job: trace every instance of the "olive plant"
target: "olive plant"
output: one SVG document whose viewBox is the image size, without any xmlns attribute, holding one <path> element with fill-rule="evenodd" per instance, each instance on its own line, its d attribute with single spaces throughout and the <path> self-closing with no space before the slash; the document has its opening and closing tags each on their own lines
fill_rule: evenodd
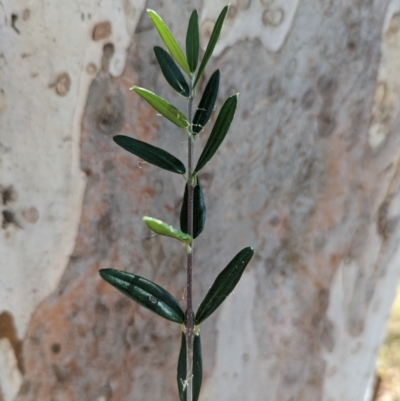
<svg viewBox="0 0 400 401">
<path fill-rule="evenodd" d="M 160 235 L 171 237 L 184 243 L 187 255 L 186 313 L 182 308 L 178 301 L 167 291 L 156 283 L 136 275 L 113 269 L 100 270 L 101 277 L 131 299 L 160 316 L 181 325 L 181 346 L 178 359 L 177 376 L 178 391 L 181 401 L 198 401 L 202 379 L 202 360 L 200 336 L 200 324 L 210 316 L 233 290 L 254 253 L 253 247 L 243 248 L 218 275 L 196 312 L 193 309 L 192 292 L 193 258 L 194 240 L 202 233 L 206 219 L 206 210 L 203 192 L 198 173 L 210 161 L 225 138 L 234 116 L 239 94 L 234 94 L 227 99 L 220 110 L 205 146 L 195 166 L 193 156 L 194 144 L 212 115 L 218 94 L 220 78 L 220 70 L 215 71 L 211 76 L 202 95 L 196 111 L 193 116 L 193 105 L 197 86 L 215 47 L 228 11 L 227 5 L 217 19 L 203 57 L 199 66 L 199 31 L 197 10 L 193 11 L 189 20 L 186 38 L 186 56 L 164 22 L 154 10 L 147 11 L 168 51 L 156 46 L 154 51 L 161 70 L 166 80 L 177 93 L 187 98 L 188 108 L 186 115 L 161 97 L 146 89 L 135 86 L 132 89 L 164 117 L 186 132 L 188 139 L 188 156 L 187 167 L 178 159 L 168 152 L 152 145 L 127 136 L 119 135 L 113 138 L 116 144 L 147 162 L 166 170 L 184 176 L 185 185 L 180 217 L 180 230 L 168 225 L 160 220 L 145 216 L 143 220 L 149 229 Z"/>
</svg>

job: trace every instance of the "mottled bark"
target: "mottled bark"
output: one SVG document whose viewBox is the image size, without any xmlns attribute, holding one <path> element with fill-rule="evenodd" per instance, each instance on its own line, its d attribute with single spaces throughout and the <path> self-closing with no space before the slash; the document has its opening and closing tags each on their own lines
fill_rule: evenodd
<svg viewBox="0 0 400 401">
<path fill-rule="evenodd" d="M 216 156 L 200 174 L 209 216 L 203 233 L 196 241 L 193 288 L 195 309 L 222 268 L 242 248 L 252 244 L 257 251 L 239 286 L 215 315 L 202 325 L 204 379 L 201 400 L 348 401 L 363 400 L 400 273 L 400 161 L 400 77 L 400 1 L 337 2 L 236 0 L 232 6 L 217 53 L 206 71 L 207 79 L 217 67 L 222 71 L 217 111 L 227 96 L 240 92 L 238 109 L 231 130 Z M 25 8 L 21 0 L 4 3 L 0 65 L 3 90 L 0 94 L 0 159 L 3 208 L 0 277 L 0 363 L 5 360 L 15 380 L 11 386 L 0 368 L 3 401 L 70 400 L 177 400 L 176 369 L 181 329 L 132 303 L 100 279 L 98 269 L 110 267 L 134 272 L 165 286 L 184 306 L 185 254 L 174 240 L 151 235 L 140 218 L 148 214 L 177 226 L 185 181 L 123 152 L 111 140 L 119 132 L 158 145 L 185 161 L 187 153 L 186 137 L 128 89 L 135 84 L 149 88 L 185 110 L 185 101 L 175 97 L 158 70 L 152 47 L 161 43 L 143 10 L 145 3 L 121 0 L 118 7 L 105 1 L 103 10 L 87 1 L 61 9 L 58 1 Z M 182 44 L 190 11 L 199 4 L 167 1 L 162 4 L 149 3 L 167 22 Z M 223 3 L 208 0 L 200 11 L 203 44 Z M 197 157 L 209 134 L 208 126 L 196 144 Z M 10 186 L 18 195 L 17 199 L 3 196 Z M 19 16 L 15 23 L 19 34 L 12 27 L 11 13 Z M 53 39 L 63 44 L 53 49 Z M 35 39 L 40 45 L 31 52 Z M 31 64 L 20 61 L 35 57 Z"/>
</svg>

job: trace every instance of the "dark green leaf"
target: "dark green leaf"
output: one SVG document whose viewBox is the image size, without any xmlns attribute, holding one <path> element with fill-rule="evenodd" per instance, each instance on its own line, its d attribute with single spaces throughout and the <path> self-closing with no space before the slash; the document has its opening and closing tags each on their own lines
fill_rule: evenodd
<svg viewBox="0 0 400 401">
<path fill-rule="evenodd" d="M 197 401 L 199 397 L 202 380 L 202 354 L 200 337 L 200 333 L 194 336 L 193 353 L 193 401 Z M 182 333 L 181 341 L 181 345 L 178 362 L 177 377 L 177 381 L 180 399 L 182 401 L 186 401 L 186 388 L 184 391 L 184 385 L 187 378 L 186 367 L 186 337 L 184 333 Z"/>
<path fill-rule="evenodd" d="M 199 236 L 202 231 L 203 231 L 206 219 L 206 208 L 202 189 L 199 178 L 197 176 L 197 184 L 194 189 L 193 198 L 193 239 Z M 186 183 L 182 206 L 180 214 L 180 223 L 181 231 L 188 234 L 188 186 Z"/>
<path fill-rule="evenodd" d="M 223 8 L 216 22 L 214 27 L 208 44 L 203 58 L 201 63 L 195 80 L 194 86 L 195 88 L 199 81 L 214 50 L 216 44 L 218 40 L 229 6 L 228 5 Z"/>
<path fill-rule="evenodd" d="M 122 135 L 114 136 L 113 140 L 120 146 L 129 152 L 134 154 L 139 157 L 148 162 L 163 169 L 180 174 L 184 174 L 186 171 L 185 167 L 181 161 L 166 151 L 157 147 L 151 145 L 147 143 Z"/>
<path fill-rule="evenodd" d="M 218 93 L 220 77 L 220 71 L 216 70 L 212 75 L 205 89 L 195 114 L 192 127 L 193 133 L 198 133 L 202 130 L 209 120 L 214 108 Z"/>
<path fill-rule="evenodd" d="M 142 277 L 131 274 L 126 272 L 113 269 L 103 269 L 99 271 L 99 273 L 103 279 L 112 285 L 125 295 L 127 296 L 139 304 L 170 321 L 182 324 L 184 321 L 184 314 L 178 302 L 171 294 L 161 287 L 154 283 Z"/>
<path fill-rule="evenodd" d="M 189 66 L 186 58 L 184 54 L 176 40 L 167 26 L 161 18 L 155 11 L 148 9 L 147 11 L 157 30 L 162 40 L 163 40 L 171 55 L 184 71 L 190 75 L 191 74 Z"/>
<path fill-rule="evenodd" d="M 202 169 L 205 165 L 212 157 L 215 153 L 225 137 L 228 131 L 234 116 L 237 104 L 238 95 L 233 95 L 227 99 L 221 109 L 213 128 L 208 140 L 201 154 L 196 166 L 194 173 L 196 173 Z"/>
<path fill-rule="evenodd" d="M 189 87 L 182 73 L 172 58 L 165 50 L 157 46 L 153 48 L 162 72 L 164 76 L 167 81 L 175 91 L 184 96 L 187 97 L 189 96 Z"/>
<path fill-rule="evenodd" d="M 134 86 L 132 89 L 144 99 L 156 110 L 165 117 L 179 127 L 184 128 L 188 127 L 189 123 L 184 115 L 176 108 L 164 99 L 150 91 L 140 87 Z"/>
<path fill-rule="evenodd" d="M 196 314 L 195 324 L 198 325 L 211 315 L 232 291 L 239 281 L 247 265 L 251 259 L 254 253 L 253 247 L 247 247 L 238 253 L 221 273 L 217 277 L 201 304 Z"/>
<path fill-rule="evenodd" d="M 188 26 L 187 34 L 186 39 L 186 53 L 187 59 L 191 72 L 195 71 L 197 67 L 199 51 L 199 33 L 198 18 L 198 14 L 196 10 L 194 10 L 191 15 Z"/>
</svg>

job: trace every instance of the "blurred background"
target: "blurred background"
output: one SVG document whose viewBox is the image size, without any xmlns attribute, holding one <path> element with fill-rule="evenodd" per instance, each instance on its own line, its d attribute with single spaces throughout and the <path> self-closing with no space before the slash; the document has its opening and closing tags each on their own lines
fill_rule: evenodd
<svg viewBox="0 0 400 401">
<path fill-rule="evenodd" d="M 238 108 L 230 132 L 214 158 L 200 173 L 207 210 L 207 223 L 195 246 L 194 307 L 198 306 L 217 275 L 241 248 L 252 245 L 257 251 L 236 290 L 201 328 L 204 372 L 200 400 L 341 401 L 399 400 L 400 395 L 398 373 L 399 300 L 385 332 L 400 276 L 400 108 L 400 1 L 233 0 L 216 50 L 199 85 L 197 102 L 211 74 L 220 68 L 221 80 L 215 114 L 195 145 L 198 158 L 225 98 L 240 92 Z M 185 306 L 185 253 L 172 239 L 151 235 L 141 218 L 146 214 L 178 227 L 184 184 L 182 178 L 142 162 L 115 145 L 111 137 L 122 133 L 165 149 L 182 160 L 186 159 L 186 134 L 164 119 L 128 88 L 136 84 L 155 92 L 186 113 L 185 99 L 176 95 L 163 78 L 152 48 L 163 45 L 145 10 L 151 7 L 163 18 L 183 48 L 188 20 L 194 7 L 199 13 L 201 43 L 203 52 L 224 1 L 89 0 L 0 0 L 0 199 L 2 220 L 0 230 L 0 401 L 151 400 L 177 400 L 176 371 L 181 329 L 133 303 L 100 279 L 97 270 L 110 267 L 136 273 L 163 286 Z"/>
</svg>

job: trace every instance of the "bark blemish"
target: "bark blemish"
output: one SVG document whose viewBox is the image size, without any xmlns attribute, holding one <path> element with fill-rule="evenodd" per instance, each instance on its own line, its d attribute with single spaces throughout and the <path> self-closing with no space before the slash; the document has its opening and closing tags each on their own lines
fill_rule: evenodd
<svg viewBox="0 0 400 401">
<path fill-rule="evenodd" d="M 109 21 L 105 21 L 98 24 L 94 27 L 92 35 L 92 40 L 97 41 L 108 38 L 111 35 L 112 31 L 111 23 Z"/>
<path fill-rule="evenodd" d="M 280 8 L 278 8 L 274 10 L 270 9 L 265 10 L 262 16 L 262 19 L 263 25 L 268 26 L 277 27 L 282 24 L 283 21 L 285 16 L 284 11 Z"/>
<path fill-rule="evenodd" d="M 0 314 L 0 339 L 4 338 L 8 339 L 14 351 L 15 356 L 18 363 L 18 368 L 22 374 L 23 372 L 23 367 L 22 350 L 21 341 L 18 339 L 13 317 L 9 312 L 5 311 Z"/>
<path fill-rule="evenodd" d="M 314 104 L 316 95 L 314 90 L 311 88 L 307 90 L 302 97 L 301 102 L 302 107 L 306 110 L 310 109 L 313 105 Z"/>
<path fill-rule="evenodd" d="M 20 32 L 18 28 L 16 26 L 16 22 L 18 18 L 18 15 L 16 14 L 12 14 L 11 17 L 11 26 L 17 34 L 20 34 Z"/>
<path fill-rule="evenodd" d="M 55 81 L 49 84 L 49 88 L 55 88 L 56 94 L 60 96 L 61 97 L 63 97 L 67 95 L 70 89 L 71 85 L 71 80 L 69 74 L 64 72 L 58 75 Z"/>
<path fill-rule="evenodd" d="M 329 352 L 331 352 L 334 350 L 335 344 L 334 326 L 332 322 L 332 321 L 327 318 L 325 318 L 322 323 L 321 340 L 321 344 L 324 349 Z"/>
</svg>

